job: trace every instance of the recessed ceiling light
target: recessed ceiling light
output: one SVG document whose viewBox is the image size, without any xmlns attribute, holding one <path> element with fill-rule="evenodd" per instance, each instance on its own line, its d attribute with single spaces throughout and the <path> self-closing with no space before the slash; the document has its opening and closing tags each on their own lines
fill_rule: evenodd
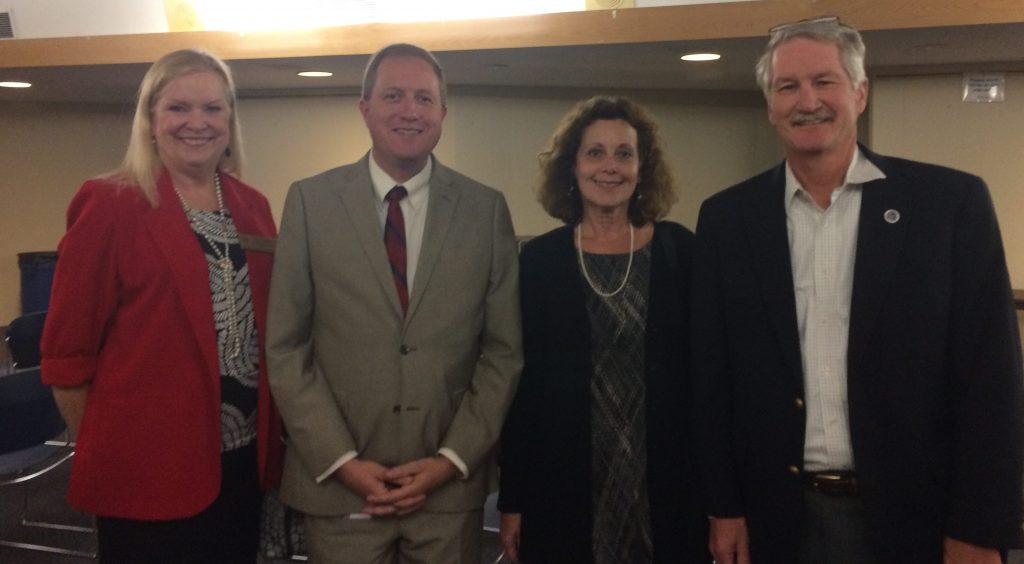
<svg viewBox="0 0 1024 564">
<path fill-rule="evenodd" d="M 298 76 L 307 77 L 328 77 L 333 76 L 333 72 L 321 71 L 303 71 L 297 73 Z"/>
<path fill-rule="evenodd" d="M 685 61 L 695 62 L 700 61 L 712 61 L 720 59 L 721 55 L 714 53 L 693 53 L 681 56 L 681 59 Z"/>
<path fill-rule="evenodd" d="M 28 88 L 32 86 L 31 83 L 26 82 L 10 81 L 0 81 L 0 87 L 11 88 Z"/>
</svg>

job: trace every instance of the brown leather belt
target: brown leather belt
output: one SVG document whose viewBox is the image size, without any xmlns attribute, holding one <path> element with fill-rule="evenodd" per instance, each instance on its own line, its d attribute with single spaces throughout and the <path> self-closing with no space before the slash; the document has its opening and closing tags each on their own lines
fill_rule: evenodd
<svg viewBox="0 0 1024 564">
<path fill-rule="evenodd" d="M 822 471 L 818 472 L 803 472 L 802 476 L 805 486 L 819 493 L 837 497 L 857 497 L 860 493 L 858 478 L 854 471 Z"/>
</svg>

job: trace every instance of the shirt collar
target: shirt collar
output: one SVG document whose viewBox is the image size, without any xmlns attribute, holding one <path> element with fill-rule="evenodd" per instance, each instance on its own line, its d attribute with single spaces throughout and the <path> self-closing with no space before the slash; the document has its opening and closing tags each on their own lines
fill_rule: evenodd
<svg viewBox="0 0 1024 564">
<path fill-rule="evenodd" d="M 859 186 L 868 182 L 885 178 L 887 177 L 876 165 L 866 158 L 859 146 L 855 146 L 855 154 L 848 167 L 843 185 L 838 188 L 840 190 L 852 185 Z M 792 170 L 787 159 L 785 166 L 786 179 L 785 184 L 785 202 L 790 202 L 799 191 L 804 190 Z"/>
<path fill-rule="evenodd" d="M 421 192 L 428 186 L 432 171 L 432 156 L 428 159 L 422 170 L 406 181 L 401 183 L 397 182 L 377 164 L 371 154 L 368 160 L 371 181 L 378 203 L 384 202 L 384 198 L 391 189 L 400 184 L 406 188 L 409 204 L 415 208 L 420 199 Z"/>
</svg>

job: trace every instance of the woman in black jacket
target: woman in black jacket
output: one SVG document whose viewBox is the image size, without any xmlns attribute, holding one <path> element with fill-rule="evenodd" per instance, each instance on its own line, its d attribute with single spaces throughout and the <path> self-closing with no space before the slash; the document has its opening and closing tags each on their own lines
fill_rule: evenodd
<svg viewBox="0 0 1024 564">
<path fill-rule="evenodd" d="M 709 562 L 706 544 L 707 520 L 698 506 L 688 429 L 688 299 L 691 233 L 678 224 L 661 221 L 675 200 L 673 182 L 663 158 L 655 125 L 642 108 L 625 98 L 597 97 L 580 103 L 566 116 L 543 154 L 538 198 L 549 213 L 567 224 L 526 243 L 520 261 L 525 364 L 521 383 L 504 429 L 501 458 L 501 539 L 507 555 L 529 564 L 612 563 L 631 564 Z"/>
</svg>

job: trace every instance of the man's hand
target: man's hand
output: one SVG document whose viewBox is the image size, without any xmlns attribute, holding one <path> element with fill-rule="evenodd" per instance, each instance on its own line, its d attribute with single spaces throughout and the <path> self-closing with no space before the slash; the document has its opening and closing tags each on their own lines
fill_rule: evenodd
<svg viewBox="0 0 1024 564">
<path fill-rule="evenodd" d="M 520 539 L 521 525 L 521 513 L 501 513 L 500 522 L 499 536 L 505 555 L 512 561 L 519 561 L 519 556 L 518 551 Z"/>
<path fill-rule="evenodd" d="M 375 462 L 352 459 L 344 464 L 335 471 L 335 477 L 349 489 L 368 501 L 362 512 L 370 514 L 383 510 L 368 500 L 372 496 L 382 495 L 387 493 L 389 486 L 386 476 L 387 468 Z"/>
<path fill-rule="evenodd" d="M 945 537 L 943 542 L 944 564 L 1002 564 L 1001 556 L 998 550 L 992 548 L 984 547 L 972 544 L 949 537 Z"/>
<path fill-rule="evenodd" d="M 710 522 L 709 547 L 714 559 L 717 564 L 750 564 L 750 560 L 747 528 L 745 518 L 723 518 L 711 517 Z"/>
<path fill-rule="evenodd" d="M 458 470 L 445 456 L 437 455 L 420 459 L 386 470 L 383 478 L 389 487 L 388 491 L 367 496 L 368 513 L 372 515 L 384 515 L 393 514 L 404 515 L 419 509 L 426 500 L 427 495 L 456 476 Z"/>
</svg>

